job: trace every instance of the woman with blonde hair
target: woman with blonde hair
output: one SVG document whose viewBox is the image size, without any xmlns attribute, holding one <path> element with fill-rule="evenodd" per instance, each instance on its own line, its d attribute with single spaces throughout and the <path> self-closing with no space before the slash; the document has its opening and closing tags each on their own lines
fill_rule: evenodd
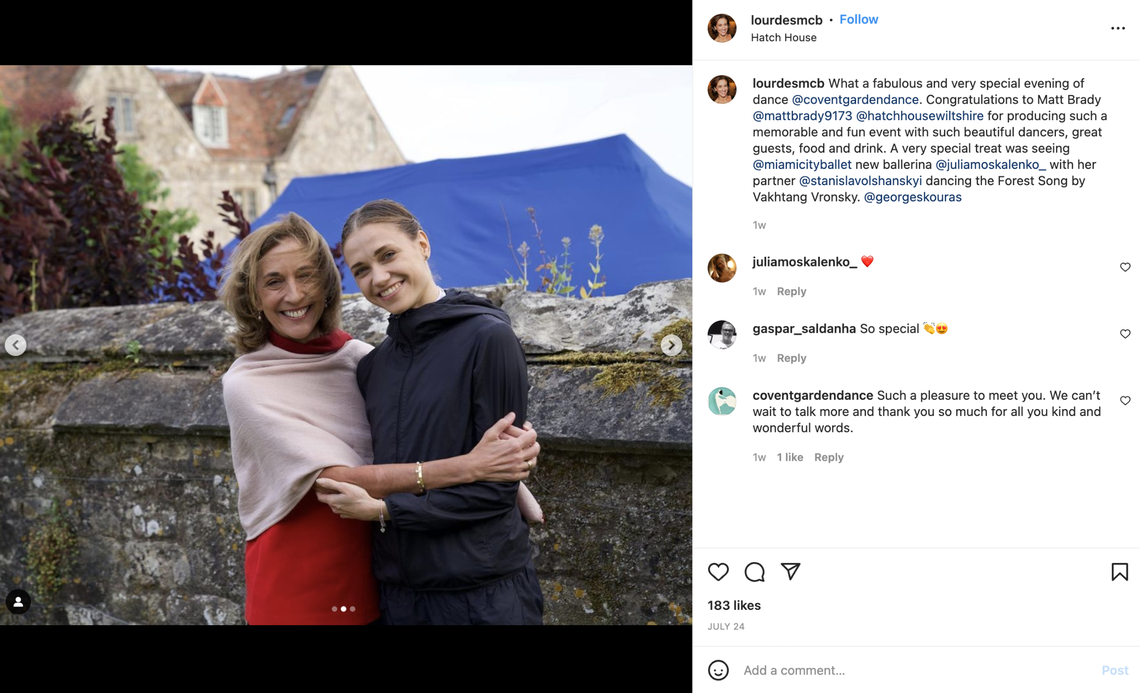
<svg viewBox="0 0 1140 693">
<path fill-rule="evenodd" d="M 726 254 L 719 254 L 713 256 L 708 265 L 709 276 L 716 281 L 721 283 L 729 281 L 735 276 L 735 263 L 731 257 Z"/>
<path fill-rule="evenodd" d="M 238 325 L 232 340 L 239 355 L 223 378 L 223 393 L 231 435 L 231 452 L 239 487 L 238 512 L 245 531 L 246 621 L 253 624 L 364 624 L 378 621 L 381 607 L 371 569 L 370 531 L 366 525 L 337 518 L 310 493 L 318 476 L 358 484 L 380 498 L 398 492 L 484 481 L 517 482 L 529 475 L 539 449 L 533 431 L 513 428 L 511 415 L 498 419 L 469 453 L 438 461 L 372 466 L 373 448 L 363 399 L 356 383 L 356 364 L 374 348 L 341 330 L 341 279 L 327 243 L 307 221 L 292 212 L 251 234 L 239 245 L 226 267 L 220 298 Z M 520 493 L 520 503 L 533 498 Z"/>
</svg>

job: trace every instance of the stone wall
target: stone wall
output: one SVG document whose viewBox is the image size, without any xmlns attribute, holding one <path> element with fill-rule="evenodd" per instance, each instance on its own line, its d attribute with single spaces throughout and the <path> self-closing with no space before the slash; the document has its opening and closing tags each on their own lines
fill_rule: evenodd
<svg viewBox="0 0 1140 693">
<path fill-rule="evenodd" d="M 0 615 L 0 623 L 129 623 L 234 624 L 242 622 L 244 537 L 236 509 L 237 498 L 220 379 L 234 355 L 224 340 L 232 324 L 219 303 L 199 303 L 49 311 L 21 316 L 0 326 L 0 333 L 23 335 L 30 347 L 22 357 L 0 357 L 0 590 L 22 588 L 32 593 L 34 608 L 23 616 Z M 668 358 L 655 346 L 666 332 L 691 340 L 691 280 L 640 285 L 624 296 L 581 300 L 526 293 L 505 286 L 476 289 L 509 312 L 529 358 L 530 414 L 543 447 L 539 468 L 528 483 L 544 507 L 547 522 L 532 529 L 534 558 L 546 600 L 545 621 L 552 624 L 688 624 L 691 611 L 691 352 Z M 357 295 L 344 299 L 345 329 L 373 344 L 383 340 L 386 315 Z M 72 537 L 74 548 L 58 551 L 44 539 Z M 43 585 L 57 585 L 55 596 L 45 600 Z"/>
</svg>

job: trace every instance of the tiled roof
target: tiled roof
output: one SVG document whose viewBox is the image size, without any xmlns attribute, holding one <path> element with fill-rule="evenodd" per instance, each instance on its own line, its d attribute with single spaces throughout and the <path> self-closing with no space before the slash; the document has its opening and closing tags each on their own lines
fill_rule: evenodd
<svg viewBox="0 0 1140 693">
<path fill-rule="evenodd" d="M 183 78 L 182 81 L 168 82 L 164 82 L 161 78 L 159 81 L 175 104 L 181 108 L 185 108 L 189 106 L 203 79 L 203 75 L 198 74 L 189 79 Z M 155 72 L 156 76 L 160 73 Z"/>
<path fill-rule="evenodd" d="M 288 146 L 305 109 L 310 102 L 324 70 L 312 70 L 305 69 L 254 79 L 214 75 L 214 79 L 227 102 L 229 148 L 209 148 L 215 158 L 267 158 L 283 154 Z M 191 118 L 193 101 L 205 76 L 200 73 L 177 73 L 166 71 L 152 71 L 187 119 Z M 217 105 L 221 102 L 211 93 L 213 88 L 209 83 L 199 96 L 198 104 Z M 286 112 L 291 106 L 295 109 L 284 127 L 279 127 Z"/>
<path fill-rule="evenodd" d="M 215 78 L 228 101 L 227 111 L 229 139 L 229 149 L 211 149 L 211 153 L 218 158 L 255 158 L 266 159 L 278 153 L 271 148 L 270 130 L 267 117 L 253 90 L 253 84 L 250 80 L 228 77 Z"/>
<path fill-rule="evenodd" d="M 10 106 L 20 105 L 23 111 L 22 115 L 28 120 L 37 120 L 48 115 L 60 107 L 69 108 L 74 102 L 68 90 L 74 77 L 82 66 L 76 65 L 44 66 L 7 65 L 0 67 L 0 103 Z"/>
<path fill-rule="evenodd" d="M 287 148 L 299 123 L 303 116 L 323 76 L 323 69 L 311 71 L 300 70 L 259 79 L 255 83 L 257 97 L 262 107 L 270 135 L 270 147 L 276 156 L 283 154 Z M 291 106 L 296 108 L 287 122 L 283 122 L 284 115 Z"/>
<path fill-rule="evenodd" d="M 199 73 L 175 70 L 150 70 L 162 87 L 169 87 L 173 85 L 188 82 L 193 82 L 196 86 L 203 75 Z"/>
<path fill-rule="evenodd" d="M 208 83 L 199 93 L 205 74 L 170 70 L 151 70 L 155 77 L 188 121 L 192 118 L 192 106 L 196 94 L 200 105 L 219 105 L 224 102 L 227 107 L 229 147 L 208 149 L 215 158 L 246 158 L 267 159 L 285 152 L 323 76 L 323 65 L 254 79 L 220 75 L 213 76 L 221 95 L 215 94 L 213 85 Z M 81 66 L 0 66 L 0 103 L 44 103 L 67 96 L 67 91 Z M 292 106 L 293 110 L 288 120 L 282 120 Z"/>
<path fill-rule="evenodd" d="M 0 102 L 6 105 L 10 105 L 17 101 L 23 92 L 25 81 L 25 71 L 23 66 L 4 65 L 0 65 Z"/>
</svg>

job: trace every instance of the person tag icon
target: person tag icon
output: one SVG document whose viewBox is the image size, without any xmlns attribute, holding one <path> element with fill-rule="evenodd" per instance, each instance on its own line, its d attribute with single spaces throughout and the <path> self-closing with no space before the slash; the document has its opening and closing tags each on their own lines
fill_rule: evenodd
<svg viewBox="0 0 1140 693">
<path fill-rule="evenodd" d="M 17 589 L 9 592 L 6 598 L 6 606 L 9 612 L 19 615 L 27 612 L 31 605 L 31 599 L 29 594 L 25 591 Z"/>
</svg>

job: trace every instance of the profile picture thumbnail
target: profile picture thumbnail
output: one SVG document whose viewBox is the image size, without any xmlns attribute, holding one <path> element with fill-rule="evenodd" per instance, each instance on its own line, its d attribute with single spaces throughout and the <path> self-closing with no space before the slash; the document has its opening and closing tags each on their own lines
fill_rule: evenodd
<svg viewBox="0 0 1140 693">
<path fill-rule="evenodd" d="M 731 41 L 737 30 L 736 24 L 732 17 L 726 14 L 717 14 L 712 17 L 708 24 L 708 31 L 710 38 L 717 42 L 724 43 Z"/>
<path fill-rule="evenodd" d="M 722 283 L 730 281 L 735 276 L 736 266 L 735 262 L 731 256 L 727 254 L 719 254 L 713 256 L 708 265 L 709 276 L 716 281 Z"/>
<path fill-rule="evenodd" d="M 714 103 L 723 104 L 730 103 L 735 96 L 736 92 L 736 84 L 732 79 L 726 75 L 718 75 L 709 81 L 708 92 L 710 98 Z"/>
<path fill-rule="evenodd" d="M 709 408 L 714 414 L 721 415 L 726 415 L 731 413 L 736 407 L 736 398 L 734 393 L 728 388 L 721 387 L 712 391 L 709 396 Z"/>
<path fill-rule="evenodd" d="M 722 320 L 713 323 L 708 330 L 708 335 L 710 343 L 715 349 L 727 349 L 735 343 L 736 337 L 736 330 L 734 326 L 727 321 Z"/>
</svg>

